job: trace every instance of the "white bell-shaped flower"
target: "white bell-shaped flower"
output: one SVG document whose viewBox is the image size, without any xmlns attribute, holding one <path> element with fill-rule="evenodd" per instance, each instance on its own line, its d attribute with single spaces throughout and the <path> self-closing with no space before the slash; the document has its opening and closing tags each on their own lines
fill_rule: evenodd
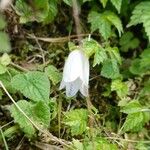
<svg viewBox="0 0 150 150">
<path fill-rule="evenodd" d="M 10 5 L 12 0 L 1 0 L 0 3 L 0 10 L 6 9 L 5 8 L 9 5 Z"/>
<path fill-rule="evenodd" d="M 78 91 L 80 91 L 82 94 L 83 95 L 87 97 L 88 95 L 89 76 L 89 61 L 87 57 L 85 55 L 81 50 L 73 50 L 69 55 L 65 63 L 64 69 L 63 72 L 63 77 L 62 81 L 60 85 L 60 90 L 64 88 L 66 88 L 66 96 L 69 97 L 75 96 Z"/>
</svg>

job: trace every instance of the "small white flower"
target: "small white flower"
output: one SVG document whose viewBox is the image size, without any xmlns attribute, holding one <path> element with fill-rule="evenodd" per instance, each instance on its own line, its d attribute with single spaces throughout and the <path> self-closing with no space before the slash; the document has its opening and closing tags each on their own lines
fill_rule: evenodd
<svg viewBox="0 0 150 150">
<path fill-rule="evenodd" d="M 79 90 L 82 94 L 83 95 L 87 97 L 88 95 L 89 76 L 89 61 L 87 57 L 85 55 L 81 50 L 73 50 L 69 55 L 65 63 L 65 64 L 63 72 L 63 77 L 62 81 L 60 85 L 60 90 L 64 88 L 66 88 L 66 95 L 67 97 L 71 97 L 75 95 Z"/>
<path fill-rule="evenodd" d="M 10 5 L 12 0 L 1 0 L 0 3 L 0 10 L 6 9 L 5 8 L 9 5 Z"/>
</svg>

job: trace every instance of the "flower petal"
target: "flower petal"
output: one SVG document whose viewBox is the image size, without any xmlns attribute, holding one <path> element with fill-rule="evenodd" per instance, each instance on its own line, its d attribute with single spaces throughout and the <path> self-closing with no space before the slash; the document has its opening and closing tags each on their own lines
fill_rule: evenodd
<svg viewBox="0 0 150 150">
<path fill-rule="evenodd" d="M 60 84 L 59 90 L 62 90 L 64 87 L 65 89 L 66 83 L 62 80 Z"/>
<path fill-rule="evenodd" d="M 79 90 L 82 84 L 82 82 L 78 77 L 76 80 L 72 82 L 66 83 L 66 94 L 68 97 L 72 97 L 76 95 L 76 94 Z"/>
<path fill-rule="evenodd" d="M 82 67 L 82 75 L 80 77 L 84 84 L 87 86 L 89 85 L 89 61 L 87 57 L 86 57 L 84 53 L 83 52 L 82 59 L 83 67 L 82 65 L 83 69 Z"/>
<path fill-rule="evenodd" d="M 89 93 L 88 92 L 88 86 L 85 86 L 83 83 L 80 88 L 80 91 L 83 96 L 88 97 Z"/>
<path fill-rule="evenodd" d="M 75 50 L 73 51 L 69 54 L 68 58 L 65 63 L 63 74 L 63 80 L 66 82 L 71 82 L 77 79 L 82 73 L 82 68 L 83 70 L 82 65 L 82 52 L 79 50 Z"/>
</svg>

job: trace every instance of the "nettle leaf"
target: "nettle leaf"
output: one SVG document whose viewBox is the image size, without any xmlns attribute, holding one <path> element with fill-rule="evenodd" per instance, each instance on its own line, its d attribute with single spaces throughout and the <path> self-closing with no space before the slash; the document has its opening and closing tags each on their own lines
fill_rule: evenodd
<svg viewBox="0 0 150 150">
<path fill-rule="evenodd" d="M 92 56 L 99 48 L 100 47 L 98 43 L 96 43 L 98 42 L 92 39 L 89 40 L 87 37 L 86 39 L 82 40 L 82 49 L 88 57 Z"/>
<path fill-rule="evenodd" d="M 64 118 L 64 124 L 70 127 L 71 131 L 71 134 L 74 135 L 79 135 L 86 131 L 87 126 L 88 114 L 87 110 L 85 109 L 74 109 L 76 110 L 72 110 L 64 113 L 65 117 Z"/>
<path fill-rule="evenodd" d="M 104 61 L 101 72 L 101 75 L 107 78 L 114 79 L 119 77 L 120 75 L 119 71 L 119 67 L 116 60 L 114 59 L 115 60 L 106 59 L 108 60 Z"/>
<path fill-rule="evenodd" d="M 114 60 L 116 60 L 118 64 L 121 64 L 122 60 L 118 49 L 117 47 L 107 47 L 106 50 L 109 54 L 111 59 Z"/>
<path fill-rule="evenodd" d="M 43 101 L 40 101 L 35 104 L 28 102 L 24 100 L 21 100 L 17 102 L 17 104 L 34 123 L 41 128 L 47 128 L 49 127 L 50 119 L 50 113 L 48 105 Z M 26 135 L 27 136 L 30 138 L 36 135 L 36 130 L 29 120 L 19 111 L 17 107 L 14 104 L 10 106 L 10 109 L 11 115 L 14 119 L 16 123 L 18 123 L 20 127 Z"/>
<path fill-rule="evenodd" d="M 24 96 L 29 98 L 35 101 L 43 100 L 44 101 L 48 101 L 49 99 L 50 87 L 50 83 L 48 78 L 44 73 L 36 71 L 32 71 L 24 74 L 19 74 L 13 77 L 12 82 L 11 82 L 13 87 L 17 90 L 21 92 Z"/>
<path fill-rule="evenodd" d="M 143 25 L 145 29 L 146 35 L 147 33 L 147 35 L 150 42 L 150 12 L 149 10 L 150 6 L 150 2 L 148 1 L 144 1 L 146 2 L 142 2 L 137 5 L 133 11 L 132 14 L 130 21 L 127 27 L 128 27 L 142 23 L 143 23 Z"/>
<path fill-rule="evenodd" d="M 122 23 L 119 17 L 114 13 L 110 11 L 106 11 L 102 14 L 104 14 L 105 18 L 107 18 L 108 22 L 109 20 L 112 26 L 113 24 L 117 29 L 120 37 L 122 32 L 123 34 L 123 30 Z"/>
<path fill-rule="evenodd" d="M 113 80 L 111 86 L 111 91 L 116 91 L 118 96 L 121 98 L 122 98 L 126 96 L 127 96 L 129 90 L 127 84 L 118 79 L 117 80 Z"/>
<path fill-rule="evenodd" d="M 125 131 L 131 131 L 136 132 L 141 130 L 143 125 L 143 121 L 144 117 L 142 112 L 138 112 L 138 113 L 129 114 L 126 119 L 123 126 L 123 131 L 127 132 Z"/>
<path fill-rule="evenodd" d="M 120 13 L 121 5 L 122 4 L 122 0 L 111 0 L 112 4 L 114 5 L 118 12 L 119 13 Z"/>
<path fill-rule="evenodd" d="M 91 11 L 88 17 L 88 22 L 91 23 L 91 28 L 92 32 L 98 29 L 104 39 L 107 40 L 111 35 L 112 34 L 111 27 L 113 24 L 116 27 L 119 33 L 119 36 L 121 36 L 121 34 L 123 31 L 123 29 L 121 21 L 119 17 L 114 13 L 110 11 L 106 11 L 103 13 L 98 13 L 94 11 Z"/>
<path fill-rule="evenodd" d="M 132 32 L 128 32 L 124 33 L 122 37 L 120 39 L 119 43 L 121 46 L 121 50 L 124 52 L 126 52 L 130 49 L 134 49 L 138 47 L 140 42 L 138 38 L 135 38 Z"/>
<path fill-rule="evenodd" d="M 7 34 L 3 32 L 0 31 L 0 53 L 9 52 L 10 52 L 11 48 L 9 38 Z"/>
<path fill-rule="evenodd" d="M 103 47 L 99 46 L 99 49 L 96 50 L 94 57 L 93 67 L 100 64 L 101 63 L 102 63 L 106 60 L 107 60 L 108 57 L 107 56 L 105 49 Z"/>
<path fill-rule="evenodd" d="M 103 8 L 105 8 L 108 1 L 109 0 L 100 0 L 101 4 L 102 2 Z"/>
<path fill-rule="evenodd" d="M 142 107 L 140 103 L 138 103 L 140 102 L 136 100 L 132 100 L 132 101 L 125 105 L 121 110 L 121 112 L 126 113 L 127 114 L 140 112 L 142 109 Z"/>
<path fill-rule="evenodd" d="M 149 122 L 150 118 L 150 116 L 149 112 L 143 111 L 144 107 L 138 102 L 140 101 L 134 100 L 130 102 L 124 106 L 121 110 L 123 112 L 128 114 L 128 115 L 124 123 L 123 127 L 123 131 L 131 131 L 135 132 L 140 131 L 145 124 L 145 123 Z"/>
<path fill-rule="evenodd" d="M 57 70 L 57 68 L 52 65 L 49 65 L 49 66 L 45 68 L 45 72 L 50 79 L 54 85 L 55 85 L 60 82 L 62 77 L 61 73 Z"/>
<path fill-rule="evenodd" d="M 91 31 L 93 32 L 98 29 L 102 36 L 105 40 L 109 38 L 111 35 L 111 26 L 110 22 L 108 22 L 103 15 L 94 11 L 91 11 L 88 17 L 88 22 L 91 23 Z"/>
</svg>

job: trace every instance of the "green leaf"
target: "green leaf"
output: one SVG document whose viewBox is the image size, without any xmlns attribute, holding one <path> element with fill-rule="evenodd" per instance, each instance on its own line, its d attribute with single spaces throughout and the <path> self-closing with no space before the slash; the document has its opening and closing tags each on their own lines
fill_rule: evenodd
<svg viewBox="0 0 150 150">
<path fill-rule="evenodd" d="M 106 53 L 105 49 L 100 46 L 99 49 L 96 50 L 94 57 L 93 67 L 97 65 L 98 63 L 98 66 L 101 62 L 102 63 L 108 58 Z"/>
<path fill-rule="evenodd" d="M 112 60 L 116 60 L 118 64 L 121 64 L 122 60 L 118 49 L 117 47 L 107 47 L 106 50 L 109 54 Z"/>
<path fill-rule="evenodd" d="M 134 49 L 138 47 L 140 42 L 139 41 L 137 38 L 135 38 L 132 32 L 125 32 L 121 38 L 120 39 L 119 43 L 121 46 L 121 50 L 124 52 L 128 52 L 129 49 Z"/>
<path fill-rule="evenodd" d="M 1 64 L 0 65 L 0 74 L 4 74 L 7 70 L 7 67 Z"/>
<path fill-rule="evenodd" d="M 11 74 L 10 70 L 8 74 L 8 72 L 3 73 L 5 74 L 0 74 L 0 82 L 1 80 L 7 90 L 11 93 L 15 93 L 15 89 L 13 87 L 11 83 L 11 80 L 13 76 L 13 74 Z"/>
<path fill-rule="evenodd" d="M 8 54 L 6 53 L 4 53 L 0 59 L 0 64 L 4 65 L 5 66 L 9 65 L 11 61 L 11 60 Z"/>
<path fill-rule="evenodd" d="M 146 2 L 142 2 L 137 5 L 134 9 L 132 13 L 132 15 L 129 23 L 127 27 L 128 27 L 142 23 L 143 23 L 143 25 L 145 29 L 145 31 L 148 37 L 148 38 L 150 42 L 150 10 L 149 12 L 150 2 L 148 1 L 144 1 Z"/>
<path fill-rule="evenodd" d="M 111 35 L 112 34 L 111 27 L 113 24 L 116 27 L 119 33 L 119 36 L 121 36 L 121 34 L 123 31 L 123 29 L 121 21 L 118 16 L 114 13 L 110 11 L 106 11 L 103 13 L 98 13 L 94 11 L 91 11 L 88 17 L 88 22 L 91 23 L 91 28 L 92 32 L 98 29 L 99 29 L 99 31 L 104 39 L 107 40 Z"/>
<path fill-rule="evenodd" d="M 123 127 L 123 131 L 131 131 L 135 132 L 140 131 L 145 124 L 145 123 L 149 122 L 150 118 L 150 113 L 145 111 L 143 111 L 143 110 L 147 109 L 143 107 L 139 102 L 140 101 L 134 100 L 130 102 L 124 106 L 121 110 L 123 112 L 128 114 L 128 115 L 124 123 Z"/>
<path fill-rule="evenodd" d="M 123 31 L 123 29 L 121 21 L 119 17 L 114 13 L 110 11 L 106 11 L 103 13 L 105 17 L 111 24 L 112 25 L 113 25 L 117 28 L 119 35 L 120 37 L 121 35 L 121 34 Z"/>
<path fill-rule="evenodd" d="M 57 0 L 50 1 L 48 0 L 33 0 L 33 2 L 32 2 L 34 6 L 34 8 L 30 5 L 29 5 L 23 0 L 17 0 L 15 4 L 16 12 L 20 17 L 20 23 L 24 23 L 36 21 L 39 22 L 48 23 L 52 21 L 53 21 L 53 20 L 57 13 Z M 34 11 L 34 13 L 30 13 L 32 12 Z"/>
<path fill-rule="evenodd" d="M 111 0 L 111 2 L 115 7 L 117 10 L 119 14 L 120 12 L 122 2 L 122 0 Z"/>
<path fill-rule="evenodd" d="M 65 116 L 64 120 L 64 124 L 70 127 L 71 129 L 71 134 L 74 135 L 80 135 L 84 132 L 86 131 L 87 126 L 88 114 L 86 109 L 77 109 L 69 111 L 64 114 Z"/>
<path fill-rule="evenodd" d="M 128 88 L 127 84 L 126 84 L 120 80 L 118 78 L 117 80 L 113 80 L 111 86 L 111 91 L 116 91 L 118 96 L 121 98 L 125 97 L 126 96 L 127 96 L 129 88 L 128 90 Z"/>
<path fill-rule="evenodd" d="M 44 101 L 48 101 L 49 99 L 50 87 L 50 83 L 47 76 L 44 73 L 36 71 L 33 71 L 29 72 L 25 74 L 19 74 L 13 77 L 12 82 L 11 82 L 13 87 L 17 90 L 21 92 L 24 96 L 29 98 L 35 101 L 43 100 Z"/>
<path fill-rule="evenodd" d="M 132 100 L 132 101 L 125 105 L 121 110 L 121 112 L 126 113 L 127 114 L 140 112 L 142 109 L 142 107 L 140 103 L 138 103 L 140 102 L 136 100 Z"/>
<path fill-rule="evenodd" d="M 48 128 L 50 120 L 50 113 L 49 108 L 44 101 L 40 101 L 35 104 L 28 102 L 24 100 L 21 100 L 17 102 L 17 104 L 34 123 L 41 128 Z M 29 120 L 18 110 L 14 104 L 10 106 L 10 109 L 11 115 L 14 119 L 16 123 L 18 123 L 20 127 L 26 135 L 27 136 L 30 138 L 36 135 L 36 130 Z"/>
<path fill-rule="evenodd" d="M 146 69 L 141 67 L 140 62 L 141 64 L 141 60 L 137 58 L 138 59 L 135 59 L 133 60 L 129 69 L 131 73 L 137 75 L 141 75 L 142 76 L 145 72 L 146 74 Z"/>
<path fill-rule="evenodd" d="M 101 4 L 102 2 L 103 8 L 105 8 L 108 1 L 109 0 L 100 0 Z"/>
<path fill-rule="evenodd" d="M 10 52 L 11 48 L 9 38 L 7 34 L 3 32 L 0 31 L 0 53 L 9 52 Z"/>
<path fill-rule="evenodd" d="M 107 140 L 100 137 L 96 137 L 93 141 L 88 141 L 84 142 L 84 149 L 87 150 L 92 150 L 93 148 L 93 144 L 95 148 L 95 150 L 118 150 L 117 146 L 114 144 L 109 143 Z"/>
<path fill-rule="evenodd" d="M 54 85 L 55 85 L 60 82 L 62 77 L 61 73 L 57 70 L 58 69 L 53 66 L 54 65 L 49 65 L 49 66 L 45 68 L 45 72 L 50 79 Z"/>
<path fill-rule="evenodd" d="M 128 115 L 125 122 L 124 123 L 123 128 L 124 126 L 123 131 L 127 132 L 125 131 L 131 131 L 136 132 L 142 129 L 143 123 L 143 121 L 144 117 L 142 112 L 137 112 L 139 113 L 133 113 Z"/>
<path fill-rule="evenodd" d="M 44 18 L 44 23 L 47 23 L 45 24 L 52 22 L 55 18 L 58 12 L 57 4 L 57 0 L 52 0 L 54 1 L 49 1 L 48 7 L 49 7 L 48 9 L 48 13 L 47 17 Z"/>
<path fill-rule="evenodd" d="M 114 79 L 119 77 L 120 76 L 119 69 L 118 65 L 116 60 L 112 60 L 108 59 L 103 63 L 102 71 L 101 69 L 101 75 L 107 78 Z"/>
<path fill-rule="evenodd" d="M 72 141 L 73 145 L 73 148 L 77 150 L 84 150 L 83 144 L 78 140 L 73 139 L 73 143 Z"/>
<path fill-rule="evenodd" d="M 88 57 L 92 56 L 99 48 L 100 47 L 98 43 L 96 43 L 98 42 L 92 39 L 89 40 L 87 37 L 86 39 L 82 40 L 82 49 Z"/>
<path fill-rule="evenodd" d="M 90 12 L 90 13 L 88 17 L 88 22 L 91 23 L 91 31 L 93 32 L 98 29 L 104 39 L 107 40 L 111 35 L 111 26 L 110 21 L 109 23 L 107 19 L 106 21 L 106 18 L 101 14 L 94 11 Z"/>
</svg>

